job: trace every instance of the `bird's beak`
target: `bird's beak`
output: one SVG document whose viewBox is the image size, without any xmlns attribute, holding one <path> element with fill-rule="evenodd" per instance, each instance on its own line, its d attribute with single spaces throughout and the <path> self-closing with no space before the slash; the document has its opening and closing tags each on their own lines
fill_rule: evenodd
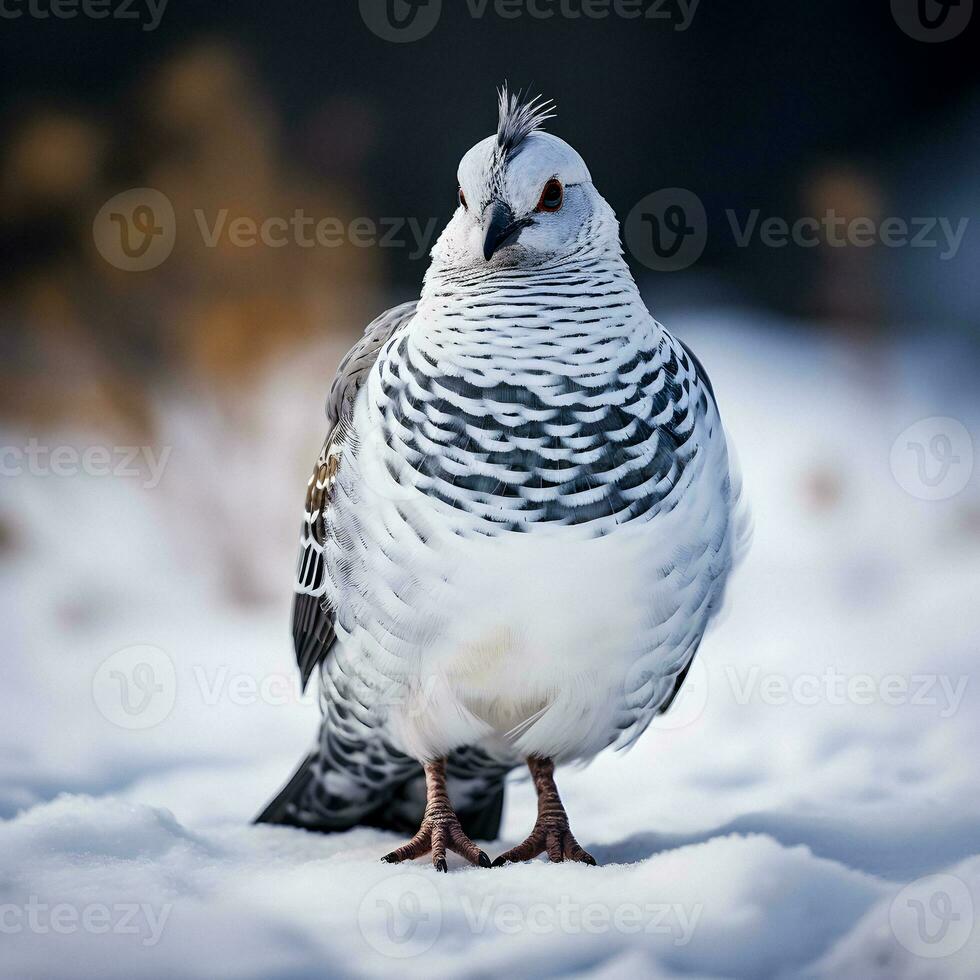
<svg viewBox="0 0 980 980">
<path fill-rule="evenodd" d="M 515 241 L 521 231 L 526 225 L 528 221 L 516 221 L 511 208 L 504 202 L 500 200 L 494 200 L 488 207 L 484 215 L 486 223 L 486 229 L 484 243 L 484 254 L 485 260 L 489 261 L 499 249 Z"/>
</svg>

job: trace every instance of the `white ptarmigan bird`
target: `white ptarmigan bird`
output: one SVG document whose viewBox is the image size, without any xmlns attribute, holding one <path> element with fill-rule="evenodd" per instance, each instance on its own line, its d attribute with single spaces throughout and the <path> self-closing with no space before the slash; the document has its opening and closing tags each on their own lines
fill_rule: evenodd
<svg viewBox="0 0 980 980">
<path fill-rule="evenodd" d="M 366 825 L 419 833 L 384 859 L 396 862 L 430 853 L 435 867 L 445 871 L 447 848 L 484 867 L 491 861 L 471 839 L 498 835 L 505 774 L 526 762 L 538 793 L 538 819 L 528 839 L 497 858 L 495 865 L 538 856 L 596 863 L 573 837 L 554 782 L 554 766 L 632 742 L 676 695 L 720 600 L 743 535 L 738 486 L 710 381 L 695 355 L 648 313 L 622 255 L 617 221 L 573 147 L 541 129 L 551 104 L 510 95 L 503 88 L 497 133 L 474 146 L 459 164 L 459 206 L 433 251 L 420 299 L 383 313 L 344 359 L 329 391 L 328 433 L 308 489 L 293 618 L 295 648 L 304 683 L 318 667 L 323 717 L 317 746 L 258 820 L 328 831 Z"/>
</svg>

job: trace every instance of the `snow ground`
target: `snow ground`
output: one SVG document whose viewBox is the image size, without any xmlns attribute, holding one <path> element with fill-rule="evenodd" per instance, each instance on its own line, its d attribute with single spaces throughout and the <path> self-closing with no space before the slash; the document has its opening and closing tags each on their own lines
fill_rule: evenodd
<svg viewBox="0 0 980 980">
<path fill-rule="evenodd" d="M 605 754 L 585 769 L 560 772 L 559 782 L 578 837 L 604 867 L 528 865 L 488 871 L 458 866 L 442 877 L 424 863 L 395 869 L 377 861 L 396 838 L 368 829 L 331 837 L 246 824 L 297 762 L 315 732 L 317 708 L 295 683 L 287 626 L 295 531 L 307 470 L 319 446 L 322 397 L 337 350 L 315 350 L 272 370 L 248 401 L 231 413 L 200 397 L 161 401 L 158 446 L 173 446 L 158 487 L 143 477 L 5 475 L 0 517 L 10 541 L 0 559 L 5 645 L 0 715 L 0 975 L 7 977 L 194 977 L 461 976 L 966 978 L 980 975 L 980 786 L 977 646 L 980 634 L 980 480 L 972 471 L 970 438 L 946 422 L 947 445 L 917 421 L 947 415 L 980 432 L 975 360 L 932 338 L 876 350 L 780 329 L 753 316 L 729 313 L 668 320 L 707 364 L 741 461 L 756 526 L 753 545 L 678 704 L 628 754 Z M 503 839 L 486 848 L 493 855 L 524 836 L 534 818 L 531 786 L 517 779 L 509 792 Z M 38 437 L 46 446 L 107 444 L 98 433 L 50 432 Z M 933 452 L 923 481 L 910 442 Z M 5 431 L 0 446 L 24 446 L 30 434 Z"/>
</svg>

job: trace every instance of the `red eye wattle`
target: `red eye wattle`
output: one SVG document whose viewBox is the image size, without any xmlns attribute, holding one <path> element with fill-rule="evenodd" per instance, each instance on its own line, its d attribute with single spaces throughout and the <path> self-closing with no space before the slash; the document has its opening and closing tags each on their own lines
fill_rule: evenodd
<svg viewBox="0 0 980 980">
<path fill-rule="evenodd" d="M 554 213 L 562 208 L 564 191 L 561 182 L 552 177 L 545 185 L 543 190 L 536 211 Z"/>
</svg>

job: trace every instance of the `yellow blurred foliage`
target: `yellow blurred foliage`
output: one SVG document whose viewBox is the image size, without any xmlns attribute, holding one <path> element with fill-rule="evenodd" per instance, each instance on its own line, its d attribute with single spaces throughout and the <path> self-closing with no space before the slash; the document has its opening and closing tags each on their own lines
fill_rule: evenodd
<svg viewBox="0 0 980 980">
<path fill-rule="evenodd" d="M 211 242 L 207 234 L 222 219 L 247 218 L 259 225 L 268 218 L 288 219 L 298 210 L 316 219 L 335 218 L 346 224 L 359 213 L 352 187 L 327 185 L 292 164 L 280 140 L 278 117 L 246 58 L 233 47 L 209 40 L 185 48 L 160 65 L 109 108 L 103 128 L 62 109 L 39 109 L 20 124 L 0 157 L 0 200 L 15 242 L 26 241 L 23 264 L 7 274 L 1 310 L 6 352 L 0 371 L 0 414 L 41 421 L 62 418 L 112 427 L 145 429 L 150 423 L 149 396 L 155 385 L 203 385 L 220 398 L 267 361 L 312 338 L 351 335 L 373 315 L 380 274 L 378 250 L 350 245 L 304 247 L 291 239 L 282 247 L 236 245 L 226 232 Z M 170 256 L 156 268 L 139 272 L 121 271 L 103 258 L 93 242 L 92 221 L 106 200 L 135 186 L 155 188 L 171 201 L 176 217 L 176 244 Z"/>
</svg>

